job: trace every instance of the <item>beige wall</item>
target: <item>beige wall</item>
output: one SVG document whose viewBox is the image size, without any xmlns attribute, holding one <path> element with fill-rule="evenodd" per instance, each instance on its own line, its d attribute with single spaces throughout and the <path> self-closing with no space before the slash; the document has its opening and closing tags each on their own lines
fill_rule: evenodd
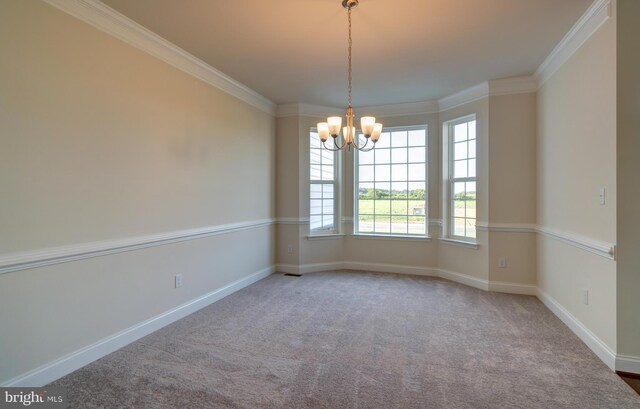
<svg viewBox="0 0 640 409">
<path fill-rule="evenodd" d="M 0 255 L 103 240 L 124 238 L 275 217 L 275 121 L 271 116 L 49 6 L 40 0 L 0 1 L 0 146 L 0 226 Z M 264 227 L 213 237 L 0 275 L 0 383 L 245 276 L 273 265 L 274 228 Z M 184 274 L 184 287 L 173 289 L 173 274 Z"/>
<path fill-rule="evenodd" d="M 616 242 L 616 14 L 614 8 L 611 18 L 543 85 L 538 94 L 537 197 L 538 223 L 543 226 L 605 242 Z M 616 351 L 616 263 L 541 235 L 538 239 L 538 286 L 566 309 L 612 350 Z M 606 188 L 607 202 L 605 206 L 598 205 L 598 191 L 600 187 Z M 590 305 L 581 304 L 583 287 L 590 290 Z"/>
<path fill-rule="evenodd" d="M 617 274 L 617 304 L 618 354 L 640 357 L 640 297 L 638 293 L 640 286 L 640 254 L 639 250 L 640 215 L 638 211 L 640 200 L 640 139 L 638 130 L 640 129 L 640 41 L 640 26 L 637 21 L 640 14 L 640 2 L 633 0 L 618 0 L 617 49 L 617 128 L 618 132 L 617 147 L 617 241 L 618 245 Z"/>
<path fill-rule="evenodd" d="M 490 224 L 519 224 L 530 225 L 536 223 L 536 93 L 524 93 L 512 95 L 494 96 L 489 97 L 489 200 L 488 219 Z M 489 281 L 525 284 L 536 284 L 536 240 L 534 232 L 517 232 L 489 231 Z M 506 267 L 500 268 L 498 262 L 500 257 L 506 259 Z"/>
</svg>

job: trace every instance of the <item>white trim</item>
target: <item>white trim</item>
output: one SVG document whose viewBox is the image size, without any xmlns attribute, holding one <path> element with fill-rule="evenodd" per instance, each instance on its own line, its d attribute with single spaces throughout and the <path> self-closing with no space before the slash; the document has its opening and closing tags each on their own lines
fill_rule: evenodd
<svg viewBox="0 0 640 409">
<path fill-rule="evenodd" d="M 5 382 L 0 386 L 5 387 L 32 386 L 43 386 L 123 347 L 151 333 L 201 309 L 272 274 L 275 268 L 271 266 L 261 270 L 172 309 L 80 349 L 28 372 Z"/>
<path fill-rule="evenodd" d="M 274 219 L 258 220 L 183 230 L 152 235 L 87 243 L 15 253 L 0 255 L 0 274 L 8 273 L 50 265 L 130 251 L 179 242 L 224 234 L 273 225 Z"/>
<path fill-rule="evenodd" d="M 170 42 L 97 0 L 42 0 L 47 3 L 73 16 L 112 36 L 161 60 L 178 69 L 203 81 L 271 115 L 275 115 L 276 106 L 273 102 L 211 66 Z"/>
<path fill-rule="evenodd" d="M 537 233 L 537 226 L 534 224 L 528 224 L 506 223 L 497 223 L 477 222 L 476 227 L 477 231 L 500 232 L 529 233 Z"/>
<path fill-rule="evenodd" d="M 476 288 L 487 291 L 489 290 L 489 284 L 488 280 L 464 274 L 447 270 L 442 269 L 438 269 L 438 277 L 445 279 Z"/>
<path fill-rule="evenodd" d="M 391 235 L 393 234 L 375 234 L 359 233 L 355 233 L 350 235 L 356 239 L 362 239 L 385 240 L 396 240 L 409 241 L 428 242 L 432 241 L 432 238 L 428 236 L 404 235 L 397 234 Z"/>
<path fill-rule="evenodd" d="M 489 291 L 506 293 L 513 294 L 537 296 L 537 286 L 533 284 L 521 284 L 515 283 L 505 282 L 489 281 Z"/>
<path fill-rule="evenodd" d="M 443 223 L 444 222 L 440 219 L 429 219 L 429 226 L 431 226 L 442 227 Z"/>
<path fill-rule="evenodd" d="M 616 355 L 616 371 L 618 371 L 636 374 L 640 374 L 640 357 L 636 357 L 623 355 Z"/>
<path fill-rule="evenodd" d="M 342 234 L 338 233 L 336 234 L 322 234 L 310 235 L 306 236 L 307 240 L 313 241 L 318 240 L 326 240 L 337 239 L 341 239 L 345 237 L 345 234 Z"/>
<path fill-rule="evenodd" d="M 539 287 L 537 297 L 563 322 L 612 370 L 616 370 L 616 356 L 612 349 L 603 342 L 557 301 Z"/>
<path fill-rule="evenodd" d="M 355 111 L 359 113 L 360 116 L 370 115 L 382 118 L 389 117 L 416 115 L 422 115 L 438 113 L 439 109 L 438 102 L 433 100 L 418 102 L 383 105 L 358 107 L 354 108 Z"/>
<path fill-rule="evenodd" d="M 475 242 L 469 242 L 461 240 L 457 240 L 443 237 L 444 238 L 438 238 L 439 241 L 444 244 L 449 245 L 458 246 L 473 249 L 477 249 L 479 248 L 479 244 Z"/>
<path fill-rule="evenodd" d="M 340 270 L 344 269 L 344 263 L 340 262 L 330 262 L 326 263 L 319 263 L 302 265 L 286 264 L 278 264 L 275 271 L 283 273 L 304 274 L 308 273 L 326 271 Z"/>
<path fill-rule="evenodd" d="M 307 224 L 311 221 L 310 220 L 309 218 L 278 218 L 277 220 L 277 224 L 284 225 L 302 225 Z"/>
<path fill-rule="evenodd" d="M 589 252 L 611 260 L 615 260 L 616 252 L 616 245 L 612 243 L 608 243 L 589 238 L 565 231 L 562 231 L 543 226 L 538 225 L 536 229 L 538 233 L 542 235 Z"/>
<path fill-rule="evenodd" d="M 495 80 L 489 80 L 489 95 L 494 96 L 511 95 L 515 94 L 534 93 L 538 90 L 538 85 L 537 80 L 532 76 L 523 76 L 519 77 L 514 77 Z"/>
<path fill-rule="evenodd" d="M 579 49 L 609 18 L 611 14 L 611 0 L 595 0 L 579 20 L 556 46 L 535 72 L 534 76 L 538 81 L 538 87 L 540 87 Z"/>
<path fill-rule="evenodd" d="M 491 232 L 530 233 L 536 233 L 603 257 L 611 260 L 615 260 L 616 252 L 616 244 L 601 241 L 576 234 L 571 232 L 554 229 L 549 227 L 532 224 L 504 223 L 496 223 L 478 222 L 476 226 L 478 231 Z"/>
<path fill-rule="evenodd" d="M 446 111 L 465 104 L 487 97 L 489 94 L 489 82 L 484 82 L 438 100 L 439 112 Z"/>
<path fill-rule="evenodd" d="M 352 224 L 354 219 L 352 218 L 354 217 L 342 217 L 341 220 L 342 223 L 345 224 Z"/>
</svg>

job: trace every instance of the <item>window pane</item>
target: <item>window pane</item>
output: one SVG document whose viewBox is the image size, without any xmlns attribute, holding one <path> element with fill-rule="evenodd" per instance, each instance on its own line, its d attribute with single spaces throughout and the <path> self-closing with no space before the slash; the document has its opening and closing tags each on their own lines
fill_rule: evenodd
<svg viewBox="0 0 640 409">
<path fill-rule="evenodd" d="M 391 169 L 390 165 L 375 165 L 375 180 L 384 182 L 392 180 L 391 179 Z"/>
<path fill-rule="evenodd" d="M 313 180 L 321 180 L 321 169 L 320 165 L 313 165 L 313 163 L 310 167 L 310 179 Z"/>
<path fill-rule="evenodd" d="M 318 184 L 311 184 L 310 187 L 310 198 L 313 199 L 320 199 L 322 196 L 322 185 Z"/>
<path fill-rule="evenodd" d="M 310 132 L 310 147 L 318 149 L 321 148 L 321 142 L 317 133 L 312 132 L 311 134 Z"/>
<path fill-rule="evenodd" d="M 460 199 L 464 200 L 464 194 L 466 190 L 465 187 L 465 183 L 463 182 L 457 182 L 453 184 L 453 191 L 454 195 L 453 198 Z"/>
<path fill-rule="evenodd" d="M 312 215 L 310 217 L 310 229 L 313 230 L 321 229 L 322 227 L 322 216 L 318 216 Z"/>
<path fill-rule="evenodd" d="M 468 195 L 470 195 L 472 194 L 475 199 L 476 189 L 476 182 L 467 182 L 466 185 L 466 191 Z"/>
<path fill-rule="evenodd" d="M 475 219 L 466 219 L 466 236 L 471 238 L 475 238 L 476 236 L 476 223 Z"/>
<path fill-rule="evenodd" d="M 413 147 L 408 149 L 408 161 L 411 162 L 425 162 L 426 160 L 426 148 L 422 147 Z"/>
<path fill-rule="evenodd" d="M 375 187 L 376 191 L 375 192 L 375 197 L 378 198 L 388 199 L 390 196 L 391 184 L 387 182 L 376 182 Z"/>
<path fill-rule="evenodd" d="M 468 165 L 469 166 L 468 175 L 470 177 L 476 177 L 476 160 L 474 159 L 472 159 L 467 162 L 469 162 Z"/>
<path fill-rule="evenodd" d="M 422 199 L 422 200 L 426 199 L 425 183 L 423 182 L 409 182 L 408 187 L 409 191 L 408 195 L 410 200 L 411 199 Z"/>
<path fill-rule="evenodd" d="M 424 164 L 409 164 L 408 167 L 409 176 L 409 180 L 413 181 L 422 180 L 426 180 L 426 169 Z"/>
<path fill-rule="evenodd" d="M 394 132 L 392 133 L 391 146 L 394 147 L 406 147 L 407 145 L 407 132 L 405 131 L 400 131 L 398 132 Z"/>
<path fill-rule="evenodd" d="M 322 213 L 322 200 L 320 199 L 312 199 L 310 202 L 310 215 L 321 215 Z"/>
<path fill-rule="evenodd" d="M 364 152 L 359 152 L 358 160 L 360 165 L 373 164 L 374 162 L 374 154 L 375 150 L 370 150 L 372 151 Z"/>
<path fill-rule="evenodd" d="M 392 166 L 392 180 L 395 181 L 406 181 L 408 176 L 408 166 L 405 164 L 401 164 L 397 165 L 395 164 L 390 166 Z"/>
<path fill-rule="evenodd" d="M 453 216 L 456 217 L 465 217 L 466 213 L 465 208 L 465 201 L 463 200 L 453 200 Z"/>
<path fill-rule="evenodd" d="M 360 215 L 358 221 L 358 231 L 364 233 L 373 233 L 374 231 L 374 216 L 372 215 Z"/>
<path fill-rule="evenodd" d="M 413 130 L 408 132 L 408 145 L 411 146 L 426 146 L 426 134 L 425 130 Z"/>
<path fill-rule="evenodd" d="M 467 140 L 467 123 L 463 123 L 454 126 L 454 142 L 459 142 Z"/>
<path fill-rule="evenodd" d="M 408 219 L 408 234 L 419 234 L 423 235 L 426 234 L 426 218 L 423 216 L 410 216 Z"/>
<path fill-rule="evenodd" d="M 468 134 L 469 139 L 475 139 L 476 137 L 476 121 L 474 120 L 469 122 L 468 123 Z"/>
<path fill-rule="evenodd" d="M 323 184 L 323 198 L 326 199 L 333 199 L 334 197 L 334 188 L 333 184 Z"/>
<path fill-rule="evenodd" d="M 463 178 L 467 177 L 467 162 L 466 160 L 463 160 L 459 161 L 455 161 L 454 164 L 454 178 Z"/>
<path fill-rule="evenodd" d="M 406 163 L 407 161 L 407 149 L 405 148 L 395 148 L 391 150 L 391 162 L 394 163 Z"/>
<path fill-rule="evenodd" d="M 391 144 L 390 140 L 391 136 L 389 132 L 382 132 L 380 137 L 378 141 L 375 146 L 377 147 L 374 151 L 381 148 L 388 148 L 392 145 Z"/>
<path fill-rule="evenodd" d="M 388 216 L 382 216 L 376 215 L 375 218 L 375 232 L 378 233 L 390 233 L 391 231 L 391 226 L 390 217 Z"/>
<path fill-rule="evenodd" d="M 334 219 L 333 215 L 327 215 L 323 216 L 323 229 L 334 229 Z"/>
<path fill-rule="evenodd" d="M 474 140 L 472 140 L 468 142 L 468 148 L 469 155 L 468 153 L 469 158 L 475 158 L 476 156 L 476 141 Z"/>
<path fill-rule="evenodd" d="M 327 149 L 323 149 L 321 150 L 322 154 L 322 164 L 325 165 L 333 165 L 334 163 L 334 152 L 326 150 Z"/>
<path fill-rule="evenodd" d="M 376 200 L 375 203 L 375 214 L 378 215 L 383 215 L 387 216 L 391 215 L 391 201 L 389 200 Z"/>
<path fill-rule="evenodd" d="M 312 150 L 310 153 L 310 164 L 315 165 L 319 165 L 321 162 L 321 154 L 319 150 Z"/>
<path fill-rule="evenodd" d="M 424 200 L 409 200 L 408 203 L 408 214 L 414 216 L 426 216 L 426 204 Z"/>
<path fill-rule="evenodd" d="M 406 200 L 393 200 L 391 203 L 391 210 L 393 215 L 408 215 L 408 201 Z"/>
<path fill-rule="evenodd" d="M 375 150 L 374 148 L 375 156 L 375 163 L 378 164 L 386 164 L 390 163 L 391 159 L 391 156 L 390 149 L 382 149 L 376 148 Z"/>
<path fill-rule="evenodd" d="M 466 217 L 469 218 L 476 219 L 476 201 L 471 199 L 472 200 L 468 199 L 465 201 Z"/>
<path fill-rule="evenodd" d="M 334 170 L 333 166 L 327 166 L 323 165 L 321 168 L 322 172 L 322 180 L 333 180 L 334 178 Z"/>
<path fill-rule="evenodd" d="M 375 194 L 374 185 L 373 183 L 360 183 L 359 186 L 358 194 L 360 199 L 373 199 Z"/>
<path fill-rule="evenodd" d="M 374 206 L 375 202 L 374 200 L 366 199 L 362 199 L 358 200 L 358 211 L 360 215 L 373 215 L 375 212 Z"/>
<path fill-rule="evenodd" d="M 453 234 L 456 236 L 460 236 L 464 237 L 465 235 L 465 219 L 463 218 L 454 218 L 453 229 Z"/>
<path fill-rule="evenodd" d="M 360 182 L 365 182 L 374 181 L 374 166 L 372 165 L 365 165 L 363 166 L 359 166 L 359 175 L 358 177 Z"/>
<path fill-rule="evenodd" d="M 326 199 L 324 200 L 323 201 L 323 205 L 322 211 L 324 215 L 333 215 L 334 211 L 334 204 L 332 199 Z"/>
<path fill-rule="evenodd" d="M 467 143 L 465 142 L 461 142 L 459 143 L 455 143 L 454 146 L 454 160 L 466 159 L 467 157 Z"/>
<path fill-rule="evenodd" d="M 393 216 L 391 220 L 391 232 L 397 234 L 407 234 L 408 230 L 407 216 Z"/>
<path fill-rule="evenodd" d="M 407 198 L 407 194 L 408 186 L 407 182 L 392 182 L 392 190 L 391 194 L 392 198 L 399 199 L 405 199 Z"/>
</svg>

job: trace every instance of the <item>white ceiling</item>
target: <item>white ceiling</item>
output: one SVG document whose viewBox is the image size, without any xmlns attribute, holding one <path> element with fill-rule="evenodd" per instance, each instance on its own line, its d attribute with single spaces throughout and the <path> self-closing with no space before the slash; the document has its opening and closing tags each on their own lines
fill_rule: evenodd
<svg viewBox="0 0 640 409">
<path fill-rule="evenodd" d="M 362 0 L 353 13 L 354 106 L 361 106 L 423 101 L 441 98 L 487 80 L 532 74 L 591 4 L 592 0 Z M 106 4 L 278 104 L 297 102 L 329 106 L 346 105 L 347 14 L 340 0 L 101 0 Z"/>
</svg>

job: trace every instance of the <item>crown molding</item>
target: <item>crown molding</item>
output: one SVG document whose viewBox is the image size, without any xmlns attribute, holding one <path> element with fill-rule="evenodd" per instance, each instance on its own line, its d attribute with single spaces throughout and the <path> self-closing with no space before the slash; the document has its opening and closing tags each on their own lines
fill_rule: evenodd
<svg viewBox="0 0 640 409">
<path fill-rule="evenodd" d="M 239 99 L 271 115 L 275 115 L 276 106 L 273 102 L 204 62 L 177 46 L 97 0 L 42 0 L 45 2 L 70 15 L 83 21 L 98 29 L 135 47 L 194 77 Z"/>
<path fill-rule="evenodd" d="M 484 82 L 438 100 L 439 112 L 443 112 L 468 103 L 487 97 L 489 94 L 489 82 Z"/>
<path fill-rule="evenodd" d="M 595 0 L 579 20 L 556 46 L 536 71 L 534 75 L 538 82 L 540 88 L 570 57 L 611 17 L 611 0 Z"/>
</svg>

